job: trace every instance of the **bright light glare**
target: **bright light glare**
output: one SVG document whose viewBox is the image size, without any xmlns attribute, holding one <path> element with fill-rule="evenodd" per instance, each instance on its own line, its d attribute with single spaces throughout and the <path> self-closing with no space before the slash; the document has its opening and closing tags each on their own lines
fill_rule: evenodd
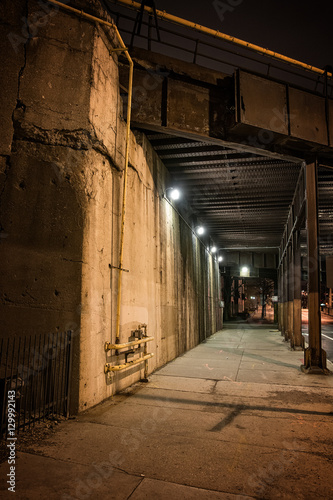
<svg viewBox="0 0 333 500">
<path fill-rule="evenodd" d="M 211 253 L 216 253 L 217 249 L 214 245 L 211 249 Z"/>
<path fill-rule="evenodd" d="M 180 197 L 180 191 L 177 189 L 172 189 L 170 195 L 170 197 L 174 200 L 178 200 Z"/>
<path fill-rule="evenodd" d="M 243 274 L 247 274 L 249 271 L 248 267 L 244 266 L 246 267 L 242 267 L 241 272 Z"/>
<path fill-rule="evenodd" d="M 205 229 L 201 226 L 200 225 L 197 229 L 197 234 L 199 235 L 203 235 L 205 231 Z"/>
<path fill-rule="evenodd" d="M 221 256 L 219 256 L 218 259 L 219 262 L 222 262 L 223 261 L 223 257 Z"/>
</svg>

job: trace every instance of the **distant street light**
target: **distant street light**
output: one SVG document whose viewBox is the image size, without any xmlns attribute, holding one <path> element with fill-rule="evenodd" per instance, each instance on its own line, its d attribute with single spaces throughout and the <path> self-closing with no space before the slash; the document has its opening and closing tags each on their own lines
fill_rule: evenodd
<svg viewBox="0 0 333 500">
<path fill-rule="evenodd" d="M 241 268 L 241 271 L 240 275 L 244 277 L 248 277 L 249 275 L 249 268 L 245 266 Z"/>
</svg>

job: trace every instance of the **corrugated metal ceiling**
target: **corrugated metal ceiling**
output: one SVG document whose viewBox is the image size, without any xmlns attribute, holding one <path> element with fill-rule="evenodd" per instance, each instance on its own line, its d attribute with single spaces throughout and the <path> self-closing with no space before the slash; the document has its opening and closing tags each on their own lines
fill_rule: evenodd
<svg viewBox="0 0 333 500">
<path fill-rule="evenodd" d="M 200 142 L 159 133 L 146 132 L 148 139 L 162 161 L 168 169 L 172 177 L 174 185 L 180 188 L 192 209 L 192 213 L 207 229 L 208 234 L 219 247 L 259 247 L 266 248 L 279 246 L 286 221 L 289 207 L 292 201 L 301 165 L 280 159 L 242 152 L 205 142 Z"/>
</svg>

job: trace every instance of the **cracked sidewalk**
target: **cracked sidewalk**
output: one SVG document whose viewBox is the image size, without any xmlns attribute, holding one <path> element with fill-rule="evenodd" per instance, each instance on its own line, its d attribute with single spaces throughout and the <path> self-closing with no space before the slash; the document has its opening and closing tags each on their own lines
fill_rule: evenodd
<svg viewBox="0 0 333 500">
<path fill-rule="evenodd" d="M 61 423 L 55 432 L 42 441 L 22 448 L 18 453 L 16 490 L 19 499 L 87 499 L 103 495 L 109 499 L 127 500 L 158 499 L 204 499 L 245 500 L 250 498 L 263 499 L 333 499 L 332 463 L 333 459 L 333 375 L 304 375 L 300 369 L 304 353 L 290 350 L 274 325 L 239 324 L 226 324 L 224 329 L 151 375 L 147 384 L 139 383 L 73 419 Z M 9 463 L 5 462 L 0 465 L 2 498 L 10 498 L 4 482 Z"/>
</svg>

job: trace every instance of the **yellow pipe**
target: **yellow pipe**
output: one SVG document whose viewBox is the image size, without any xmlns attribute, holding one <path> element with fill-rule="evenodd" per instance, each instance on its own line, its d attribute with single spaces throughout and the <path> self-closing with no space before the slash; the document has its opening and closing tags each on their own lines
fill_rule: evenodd
<svg viewBox="0 0 333 500">
<path fill-rule="evenodd" d="M 325 70 L 320 69 L 311 65 L 304 63 L 262 47 L 223 33 L 217 30 L 214 30 L 173 15 L 169 14 L 164 11 L 156 10 L 157 17 L 163 20 L 171 21 L 176 24 L 190 28 L 200 32 L 246 48 L 256 52 L 293 65 L 317 74 L 323 75 L 325 74 Z M 117 3 L 119 3 L 135 9 L 141 9 L 141 4 L 132 0 L 117 0 Z M 150 13 L 154 13 L 152 7 L 145 6 L 145 10 Z M 327 76 L 332 79 L 333 74 L 328 72 Z"/>
<path fill-rule="evenodd" d="M 120 242 L 119 265 L 118 285 L 117 306 L 116 329 L 116 343 L 119 343 L 120 329 L 120 321 L 121 299 L 121 292 L 123 265 L 124 237 L 126 206 L 127 181 L 128 171 L 129 152 L 130 130 L 131 110 L 133 78 L 133 62 L 128 53 L 126 48 L 126 54 L 129 61 L 130 68 L 129 69 L 128 97 L 127 110 L 127 123 L 126 138 L 125 161 L 123 189 L 123 201 L 122 210 L 121 229 Z M 125 45 L 123 44 L 125 49 Z"/>
<path fill-rule="evenodd" d="M 48 0 L 48 2 L 56 5 L 75 14 L 94 22 L 110 27 L 115 30 L 115 32 L 121 47 L 119 50 L 123 50 L 125 53 L 129 63 L 129 77 L 128 92 L 127 115 L 126 143 L 125 156 L 124 178 L 123 185 L 123 196 L 122 213 L 120 239 L 119 269 L 118 282 L 117 308 L 116 327 L 116 342 L 119 342 L 120 328 L 121 291 L 122 277 L 123 267 L 122 269 L 123 259 L 124 237 L 125 217 L 126 201 L 127 183 L 129 152 L 130 132 L 131 110 L 133 78 L 133 69 L 134 65 L 127 48 L 124 43 L 115 24 L 96 17 L 62 3 L 56 0 Z M 118 48 L 114 50 L 118 51 Z"/>
<path fill-rule="evenodd" d="M 149 359 L 153 357 L 155 355 L 152 353 L 148 354 L 144 356 L 135 360 L 127 362 L 127 363 L 120 365 L 116 365 L 112 366 L 110 363 L 105 364 L 105 373 L 107 373 L 111 371 L 119 371 L 142 362 L 145 361 L 145 362 Z"/>
<path fill-rule="evenodd" d="M 111 344 L 110 342 L 106 342 L 105 345 L 105 349 L 106 351 L 113 350 L 117 350 L 133 346 L 142 344 L 154 340 L 154 337 L 147 337 L 142 339 L 129 342 L 120 344 Z"/>
</svg>

